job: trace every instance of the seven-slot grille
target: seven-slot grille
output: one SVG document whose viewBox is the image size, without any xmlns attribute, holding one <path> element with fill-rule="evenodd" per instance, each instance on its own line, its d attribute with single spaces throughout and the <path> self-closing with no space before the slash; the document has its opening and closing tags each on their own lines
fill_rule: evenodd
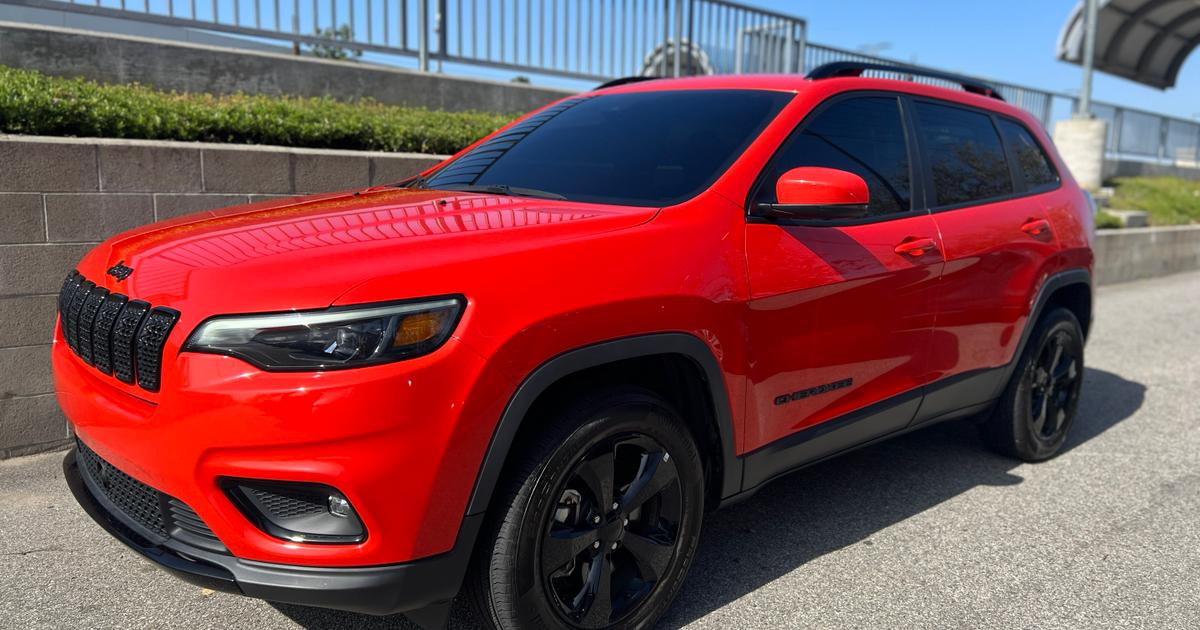
<svg viewBox="0 0 1200 630">
<path fill-rule="evenodd" d="M 92 491 L 101 495 L 124 516 L 155 537 L 151 542 L 162 542 L 169 538 L 175 538 L 217 551 L 225 551 L 224 547 L 202 519 L 186 504 L 131 477 L 107 462 L 80 440 L 76 440 L 77 448 L 77 462 Z"/>
<path fill-rule="evenodd" d="M 125 295 L 110 292 L 73 271 L 66 279 L 60 292 L 58 307 L 63 335 L 70 349 L 86 363 L 129 384 L 135 383 L 149 391 L 156 392 L 160 389 L 162 356 L 165 341 L 179 316 L 177 311 L 163 307 L 153 307 L 142 300 L 131 300 Z"/>
</svg>

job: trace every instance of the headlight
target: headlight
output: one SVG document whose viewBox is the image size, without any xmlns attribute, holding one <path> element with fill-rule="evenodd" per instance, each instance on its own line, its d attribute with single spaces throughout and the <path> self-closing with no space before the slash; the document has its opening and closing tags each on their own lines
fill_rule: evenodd
<svg viewBox="0 0 1200 630">
<path fill-rule="evenodd" d="M 424 301 L 334 308 L 318 311 L 301 311 L 275 314 L 222 316 L 207 320 L 198 327 L 184 347 L 185 351 L 216 353 L 238 357 L 266 370 L 322 370 L 364 366 L 400 360 L 428 354 L 442 345 L 454 330 L 465 303 L 461 297 L 447 297 Z"/>
</svg>

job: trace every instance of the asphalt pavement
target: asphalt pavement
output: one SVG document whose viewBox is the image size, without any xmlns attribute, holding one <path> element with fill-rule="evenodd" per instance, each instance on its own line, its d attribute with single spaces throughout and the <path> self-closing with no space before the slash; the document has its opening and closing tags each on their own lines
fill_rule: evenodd
<svg viewBox="0 0 1200 630">
<path fill-rule="evenodd" d="M 1086 352 L 1085 394 L 1066 452 L 1048 463 L 1023 465 L 984 451 L 971 424 L 943 424 L 856 452 L 779 480 L 746 502 L 707 518 L 697 559 L 677 601 L 659 627 L 698 629 L 737 628 L 1200 628 L 1200 272 L 1100 289 L 1094 330 Z M 60 452 L 0 462 L 0 628 L 410 628 L 401 617 L 377 618 L 273 604 L 195 588 L 159 571 L 107 536 L 74 504 L 62 480 Z M 474 620 L 459 606 L 452 627 L 475 628 Z"/>
</svg>

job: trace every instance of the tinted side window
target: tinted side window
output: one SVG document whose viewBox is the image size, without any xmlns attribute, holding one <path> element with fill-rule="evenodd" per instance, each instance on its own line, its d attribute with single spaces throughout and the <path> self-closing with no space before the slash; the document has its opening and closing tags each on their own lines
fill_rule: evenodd
<svg viewBox="0 0 1200 630">
<path fill-rule="evenodd" d="M 804 123 L 786 142 L 767 170 L 767 175 L 755 199 L 755 203 L 776 203 L 775 183 L 782 174 L 795 167 L 815 166 L 839 169 L 857 174 L 868 183 L 870 195 L 869 214 L 874 216 L 906 212 L 910 210 L 910 172 L 907 148 L 897 99 L 885 97 L 863 97 L 838 102 Z"/>
<path fill-rule="evenodd" d="M 956 107 L 938 105 L 926 102 L 917 102 L 915 106 L 919 126 L 923 152 L 932 170 L 937 206 L 946 206 L 982 200 L 1011 194 L 1013 190 L 1012 180 L 1001 141 L 990 116 Z"/>
<path fill-rule="evenodd" d="M 1040 146 L 1025 127 L 1014 121 L 1001 119 L 999 123 L 1000 130 L 1017 161 L 1018 171 L 1023 177 L 1023 192 L 1039 189 L 1057 184 L 1058 176 L 1052 165 Z"/>
</svg>

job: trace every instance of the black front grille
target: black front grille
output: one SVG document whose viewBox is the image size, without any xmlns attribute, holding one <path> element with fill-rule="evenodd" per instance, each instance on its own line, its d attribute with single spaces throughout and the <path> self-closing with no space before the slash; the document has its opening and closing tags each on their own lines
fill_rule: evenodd
<svg viewBox="0 0 1200 630">
<path fill-rule="evenodd" d="M 139 536 L 152 536 L 151 542 L 161 543 L 170 538 L 178 538 L 223 552 L 224 548 L 202 519 L 186 504 L 135 479 L 108 463 L 80 440 L 76 440 L 77 446 L 77 462 L 92 491 L 103 496 L 120 514 L 140 527 Z"/>
<path fill-rule="evenodd" d="M 167 502 L 171 518 L 175 525 L 186 532 L 213 541 L 219 540 L 198 515 L 188 506 L 181 501 L 168 497 Z"/>
<path fill-rule="evenodd" d="M 65 280 L 59 296 L 59 312 L 63 335 L 70 349 L 86 363 L 129 384 L 135 383 L 149 391 L 158 391 L 161 385 L 162 354 L 167 337 L 178 319 L 179 312 L 163 307 L 153 307 L 142 300 L 129 300 L 127 296 L 100 287 L 73 271 Z"/>
<path fill-rule="evenodd" d="M 162 510 L 160 493 L 109 464 L 80 441 L 77 441 L 80 466 L 85 476 L 91 480 L 93 490 L 100 492 L 122 513 L 146 529 L 164 539 L 168 536 L 167 522 Z"/>
</svg>

